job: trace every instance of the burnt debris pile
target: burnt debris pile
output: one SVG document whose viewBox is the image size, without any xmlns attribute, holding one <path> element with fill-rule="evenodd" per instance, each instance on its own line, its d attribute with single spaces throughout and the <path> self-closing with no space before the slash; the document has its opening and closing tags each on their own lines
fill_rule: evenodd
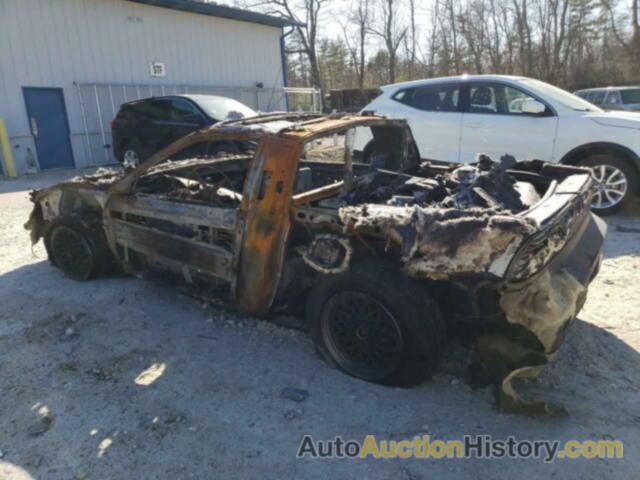
<svg viewBox="0 0 640 480">
<path fill-rule="evenodd" d="M 523 210 L 528 206 L 523 203 L 518 182 L 511 178 L 508 171 L 516 162 L 513 157 L 505 156 L 499 161 L 494 161 L 485 155 L 479 155 L 477 163 L 455 167 L 435 166 L 427 162 L 423 163 L 415 176 L 404 174 L 393 174 L 382 169 L 359 177 L 355 180 L 352 188 L 343 196 L 343 200 L 349 205 L 368 203 L 384 204 L 394 206 L 409 206 L 413 205 L 460 209 L 477 208 L 488 208 L 498 210 L 505 210 L 515 213 Z"/>
</svg>

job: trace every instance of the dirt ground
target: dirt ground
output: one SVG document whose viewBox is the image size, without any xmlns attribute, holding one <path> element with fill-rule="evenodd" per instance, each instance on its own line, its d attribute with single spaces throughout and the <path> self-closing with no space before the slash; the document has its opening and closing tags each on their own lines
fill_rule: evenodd
<svg viewBox="0 0 640 480">
<path fill-rule="evenodd" d="M 50 266 L 41 243 L 32 249 L 23 225 L 30 210 L 28 190 L 58 181 L 78 172 L 57 172 L 0 183 L 0 479 L 207 479 L 364 478 L 368 479 L 551 478 L 573 479 L 636 478 L 640 469 L 640 234 L 617 232 L 615 225 L 640 227 L 638 216 L 611 216 L 604 265 L 590 289 L 585 307 L 554 362 L 545 371 L 541 379 L 523 384 L 521 392 L 562 404 L 571 412 L 568 416 L 535 418 L 498 413 L 490 389 L 473 391 L 452 373 L 460 366 L 454 358 L 444 362 L 444 370 L 419 388 L 404 390 L 373 385 L 342 375 L 319 360 L 306 334 L 197 302 L 168 288 L 135 278 L 106 278 L 87 283 L 75 283 Z M 316 439 L 351 438 L 361 441 L 368 433 L 383 439 L 408 439 L 427 433 L 438 439 L 457 439 L 466 434 L 484 434 L 496 438 L 580 440 L 617 439 L 624 440 L 624 460 L 559 460 L 547 465 L 541 460 L 403 460 L 295 459 L 303 434 L 312 434 Z M 305 390 L 309 395 L 300 401 L 283 398 L 282 390 L 288 387 Z"/>
</svg>

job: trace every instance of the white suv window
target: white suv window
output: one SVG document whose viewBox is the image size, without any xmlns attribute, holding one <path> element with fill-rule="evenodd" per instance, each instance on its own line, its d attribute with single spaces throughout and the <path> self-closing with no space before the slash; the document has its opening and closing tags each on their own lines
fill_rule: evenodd
<svg viewBox="0 0 640 480">
<path fill-rule="evenodd" d="M 616 90 L 610 90 L 607 94 L 605 101 L 605 104 L 612 105 L 618 105 L 622 103 L 622 100 L 620 95 L 620 91 Z"/>
<path fill-rule="evenodd" d="M 640 89 L 626 89 L 621 91 L 620 91 L 622 103 L 626 105 L 631 104 L 640 104 Z"/>
<path fill-rule="evenodd" d="M 410 88 L 397 92 L 392 98 L 397 101 L 404 104 L 423 111 L 446 112 L 458 112 L 460 93 L 460 87 L 456 84 L 445 84 L 443 85 L 432 85 Z"/>
<path fill-rule="evenodd" d="M 516 114 L 523 114 L 522 109 L 522 104 L 526 101 L 531 100 L 535 100 L 532 96 L 518 89 L 508 86 L 500 84 L 479 84 L 475 83 L 470 85 L 470 102 L 469 113 L 475 113 L 498 114 L 511 115 Z"/>
<path fill-rule="evenodd" d="M 591 97 L 590 95 L 589 101 L 597 105 L 602 105 L 604 102 L 605 91 L 594 91 L 592 95 Z"/>
</svg>

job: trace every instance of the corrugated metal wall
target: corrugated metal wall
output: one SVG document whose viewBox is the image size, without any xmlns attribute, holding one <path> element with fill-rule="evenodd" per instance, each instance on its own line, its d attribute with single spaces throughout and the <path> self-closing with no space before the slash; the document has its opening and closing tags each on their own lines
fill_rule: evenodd
<svg viewBox="0 0 640 480">
<path fill-rule="evenodd" d="M 283 83 L 279 40 L 282 31 L 278 28 L 143 5 L 122 0 L 0 0 L 0 117 L 5 118 L 19 171 L 24 172 L 27 149 L 35 150 L 25 109 L 22 87 L 63 87 L 69 120 L 75 162 L 78 167 L 103 162 L 110 157 L 102 151 L 101 131 L 108 133 L 109 122 L 126 94 L 129 99 L 157 94 L 185 88 L 192 92 L 226 94 L 264 110 L 283 109 L 282 92 Z M 150 62 L 164 62 L 168 75 L 163 78 L 151 77 L 149 71 Z M 87 99 L 86 112 L 89 132 L 93 132 L 87 143 L 80 103 L 80 94 Z M 100 100 L 101 115 L 97 115 L 95 99 L 96 89 Z M 108 85 L 112 85 L 113 105 L 109 96 Z M 255 89 L 256 82 L 261 82 L 265 89 Z M 98 118 L 102 118 L 103 126 L 100 130 Z M 272 95 L 274 88 L 280 95 Z"/>
<path fill-rule="evenodd" d="M 255 88 L 178 85 L 126 84 L 94 84 L 76 83 L 76 88 L 82 124 L 80 135 L 82 142 L 81 148 L 87 165 L 96 165 L 115 162 L 112 152 L 112 141 L 110 123 L 122 103 L 152 96 L 179 94 L 208 94 L 229 97 L 238 100 L 256 110 L 263 111 L 285 110 L 286 106 L 285 93 L 282 88 Z"/>
</svg>

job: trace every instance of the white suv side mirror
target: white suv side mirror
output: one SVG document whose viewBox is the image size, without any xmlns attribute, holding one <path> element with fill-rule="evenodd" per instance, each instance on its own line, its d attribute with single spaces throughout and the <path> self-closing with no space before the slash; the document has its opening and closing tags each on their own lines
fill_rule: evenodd
<svg viewBox="0 0 640 480">
<path fill-rule="evenodd" d="M 536 100 L 527 100 L 522 103 L 521 110 L 524 113 L 536 115 L 539 115 L 545 112 L 546 106 L 540 102 Z"/>
</svg>

